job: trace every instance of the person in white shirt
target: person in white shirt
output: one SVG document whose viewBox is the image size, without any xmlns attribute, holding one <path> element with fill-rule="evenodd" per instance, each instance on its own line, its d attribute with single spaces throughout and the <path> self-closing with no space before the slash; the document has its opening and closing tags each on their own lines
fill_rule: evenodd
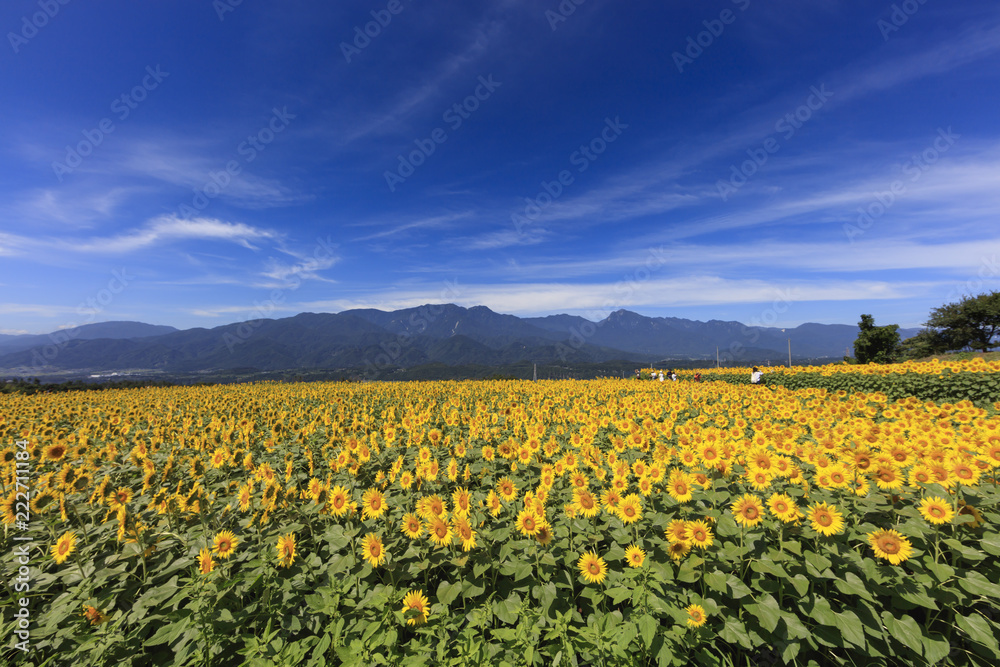
<svg viewBox="0 0 1000 667">
<path fill-rule="evenodd" d="M 751 384 L 759 384 L 762 376 L 762 374 L 758 367 L 753 367 L 751 375 L 751 381 L 750 379 Z"/>
</svg>

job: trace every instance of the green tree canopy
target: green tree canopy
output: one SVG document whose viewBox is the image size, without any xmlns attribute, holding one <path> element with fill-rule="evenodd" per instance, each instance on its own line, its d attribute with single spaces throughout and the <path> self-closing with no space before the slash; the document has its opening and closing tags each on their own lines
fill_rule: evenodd
<svg viewBox="0 0 1000 667">
<path fill-rule="evenodd" d="M 892 363 L 898 360 L 901 352 L 898 325 L 875 326 L 873 315 L 862 313 L 859 325 L 860 332 L 854 344 L 854 355 L 858 363 Z"/>
<path fill-rule="evenodd" d="M 909 359 L 917 359 L 942 353 L 948 350 L 948 343 L 940 333 L 931 329 L 924 329 L 914 336 L 910 338 L 903 340 L 901 344 L 901 352 L 903 357 Z"/>
<path fill-rule="evenodd" d="M 935 330 L 946 350 L 958 350 L 968 347 L 986 352 L 993 348 L 1000 347 L 1000 340 L 996 340 L 1000 334 L 1000 292 L 993 291 L 975 296 L 967 296 L 955 303 L 946 304 L 932 311 L 926 325 Z"/>
</svg>

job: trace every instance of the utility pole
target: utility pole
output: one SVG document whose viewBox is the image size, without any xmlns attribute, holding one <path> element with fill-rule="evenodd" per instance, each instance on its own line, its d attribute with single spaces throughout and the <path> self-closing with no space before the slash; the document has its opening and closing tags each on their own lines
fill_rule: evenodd
<svg viewBox="0 0 1000 667">
<path fill-rule="evenodd" d="M 719 349 L 717 345 L 717 355 L 716 353 L 717 361 L 717 368 L 719 368 Z"/>
</svg>

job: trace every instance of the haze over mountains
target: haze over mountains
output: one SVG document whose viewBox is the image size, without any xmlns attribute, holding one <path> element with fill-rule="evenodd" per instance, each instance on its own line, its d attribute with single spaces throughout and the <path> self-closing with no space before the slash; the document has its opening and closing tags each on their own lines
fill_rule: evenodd
<svg viewBox="0 0 1000 667">
<path fill-rule="evenodd" d="M 590 363 L 621 359 L 654 364 L 674 360 L 715 360 L 717 347 L 722 360 L 750 363 L 787 360 L 789 339 L 793 359 L 840 358 L 850 349 L 858 333 L 857 326 L 808 324 L 785 330 L 714 320 L 703 322 L 676 318 L 648 317 L 626 310 L 617 310 L 598 323 L 573 315 L 524 318 L 496 313 L 484 306 L 465 308 L 450 304 L 435 304 L 389 312 L 359 308 L 335 314 L 302 313 L 293 317 L 234 323 L 210 329 L 198 328 L 184 330 L 135 322 L 104 322 L 38 336 L 0 336 L 0 373 L 18 375 L 65 371 L 98 372 L 125 369 L 148 369 L 166 373 L 237 369 L 360 369 L 368 371 L 411 367 L 429 363 L 499 365 L 526 361 L 538 363 Z M 899 330 L 904 339 L 919 330 Z"/>
</svg>

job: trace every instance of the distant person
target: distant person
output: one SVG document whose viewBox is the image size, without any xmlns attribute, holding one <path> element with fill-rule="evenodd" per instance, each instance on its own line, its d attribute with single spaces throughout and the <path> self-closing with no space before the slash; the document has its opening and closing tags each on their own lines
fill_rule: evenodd
<svg viewBox="0 0 1000 667">
<path fill-rule="evenodd" d="M 694 381 L 696 382 L 700 382 L 701 380 L 701 375 L 700 373 L 696 373 L 694 377 Z"/>
<path fill-rule="evenodd" d="M 678 377 L 676 373 L 677 372 L 672 371 L 671 370 L 670 375 L 672 381 L 676 382 L 678 381 Z"/>
<path fill-rule="evenodd" d="M 635 379 L 639 380 L 640 378 L 641 380 L 641 373 L 640 369 L 636 368 L 635 371 Z"/>
<path fill-rule="evenodd" d="M 750 380 L 751 384 L 760 384 L 762 373 L 759 368 L 753 367 L 751 374 L 751 378 Z"/>
<path fill-rule="evenodd" d="M 661 370 L 658 377 L 660 383 L 664 382 L 665 379 L 664 374 Z"/>
</svg>

